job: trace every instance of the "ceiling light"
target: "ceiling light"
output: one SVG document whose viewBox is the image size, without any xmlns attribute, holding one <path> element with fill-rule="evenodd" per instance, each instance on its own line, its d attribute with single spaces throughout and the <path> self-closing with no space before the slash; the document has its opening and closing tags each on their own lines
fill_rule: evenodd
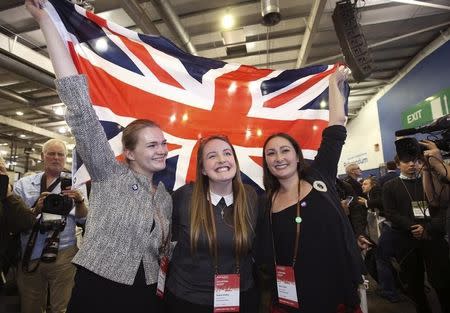
<svg viewBox="0 0 450 313">
<path fill-rule="evenodd" d="M 64 134 L 67 132 L 67 128 L 64 126 L 63 126 L 59 128 L 58 131 L 59 133 Z"/>
<path fill-rule="evenodd" d="M 26 138 L 26 135 L 24 134 L 20 134 L 19 137 L 22 138 Z"/>
<path fill-rule="evenodd" d="M 25 114 L 21 111 L 16 111 L 16 115 L 21 116 L 23 116 Z"/>
<path fill-rule="evenodd" d="M 234 17 L 230 14 L 228 13 L 224 15 L 222 19 L 222 25 L 224 29 L 231 29 L 234 25 L 235 24 Z"/>
</svg>

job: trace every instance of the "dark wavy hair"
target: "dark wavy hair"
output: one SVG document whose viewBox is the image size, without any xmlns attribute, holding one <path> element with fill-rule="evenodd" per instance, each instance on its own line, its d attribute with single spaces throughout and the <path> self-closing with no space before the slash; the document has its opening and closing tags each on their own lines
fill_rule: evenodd
<svg viewBox="0 0 450 313">
<path fill-rule="evenodd" d="M 283 138 L 290 142 L 294 149 L 299 160 L 297 164 L 297 171 L 300 178 L 305 170 L 307 166 L 305 161 L 300 147 L 296 140 L 292 137 L 286 133 L 275 133 L 268 137 L 265 141 L 263 147 L 263 182 L 268 198 L 267 198 L 270 203 L 274 194 L 279 190 L 280 184 L 278 180 L 270 171 L 267 164 L 265 156 L 266 147 L 269 141 L 274 138 L 279 137 Z"/>
</svg>

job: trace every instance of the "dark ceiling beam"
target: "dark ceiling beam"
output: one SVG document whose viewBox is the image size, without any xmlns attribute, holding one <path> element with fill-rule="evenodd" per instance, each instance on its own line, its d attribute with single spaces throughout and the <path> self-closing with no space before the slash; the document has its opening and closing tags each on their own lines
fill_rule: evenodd
<svg viewBox="0 0 450 313">
<path fill-rule="evenodd" d="M 0 53 L 0 67 L 1 67 L 9 71 L 22 76 L 30 80 L 33 80 L 51 89 L 55 89 L 54 78 L 53 76 L 40 71 L 35 68 L 31 66 L 21 62 L 5 54 Z"/>
<path fill-rule="evenodd" d="M 142 31 L 143 33 L 147 34 L 160 35 L 159 31 L 151 20 L 148 14 L 147 14 L 136 0 L 121 0 L 120 2 L 122 7 L 125 11 Z"/>
<path fill-rule="evenodd" d="M 177 36 L 185 48 L 187 52 L 188 52 L 194 55 L 198 55 L 197 51 L 195 47 L 191 41 L 190 37 L 188 33 L 182 24 L 180 19 L 173 8 L 169 1 L 170 0 L 150 0 L 150 1 L 171 31 Z"/>
</svg>

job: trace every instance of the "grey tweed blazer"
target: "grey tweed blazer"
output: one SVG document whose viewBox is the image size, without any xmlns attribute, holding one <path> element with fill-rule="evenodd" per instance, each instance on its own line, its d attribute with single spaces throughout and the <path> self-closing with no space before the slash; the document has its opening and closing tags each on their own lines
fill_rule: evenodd
<svg viewBox="0 0 450 313">
<path fill-rule="evenodd" d="M 159 251 L 163 241 L 169 234 L 169 226 L 171 221 L 172 207 L 171 197 L 162 183 L 158 185 L 155 192 L 151 191 L 152 182 L 146 177 L 131 170 L 127 165 L 117 162 L 94 110 L 91 104 L 85 76 L 77 75 L 56 80 L 57 90 L 62 101 L 67 105 L 66 120 L 76 139 L 77 151 L 82 158 L 92 179 L 92 186 L 89 204 L 90 208 L 87 218 L 85 235 L 82 247 L 73 260 L 73 262 L 103 277 L 116 282 L 129 285 L 133 284 L 136 274 L 142 260 L 147 284 L 157 283 Z"/>
</svg>

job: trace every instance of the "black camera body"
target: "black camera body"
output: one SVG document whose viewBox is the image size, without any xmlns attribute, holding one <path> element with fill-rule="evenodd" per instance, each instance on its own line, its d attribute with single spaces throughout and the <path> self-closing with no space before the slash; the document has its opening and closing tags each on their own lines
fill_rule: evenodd
<svg viewBox="0 0 450 313">
<path fill-rule="evenodd" d="M 446 152 L 450 152 L 450 114 L 448 114 L 427 125 L 420 127 L 395 131 L 395 136 L 402 136 L 413 135 L 419 133 L 426 134 L 430 134 L 427 139 L 435 143 L 439 149 Z M 405 137 L 395 141 L 396 151 L 400 160 L 405 161 L 415 160 L 423 158 L 423 153 L 426 149 L 422 144 L 421 146 L 415 137 Z"/>
<path fill-rule="evenodd" d="M 42 215 L 42 220 L 40 224 L 40 229 L 41 233 L 53 230 L 54 231 L 63 231 L 65 226 L 65 217 L 69 214 L 73 207 L 74 203 L 72 199 L 65 195 L 59 194 L 50 194 L 45 197 L 43 202 Z M 64 190 L 72 185 L 70 173 L 62 172 L 60 178 L 60 182 L 61 190 Z"/>
<path fill-rule="evenodd" d="M 43 214 L 43 220 L 41 221 L 40 228 L 41 233 L 52 230 L 55 231 L 55 230 L 62 231 L 64 230 L 65 223 L 62 222 L 65 217 L 69 214 L 73 207 L 73 200 L 67 196 L 56 194 L 50 194 L 44 199 L 42 212 Z"/>
</svg>

